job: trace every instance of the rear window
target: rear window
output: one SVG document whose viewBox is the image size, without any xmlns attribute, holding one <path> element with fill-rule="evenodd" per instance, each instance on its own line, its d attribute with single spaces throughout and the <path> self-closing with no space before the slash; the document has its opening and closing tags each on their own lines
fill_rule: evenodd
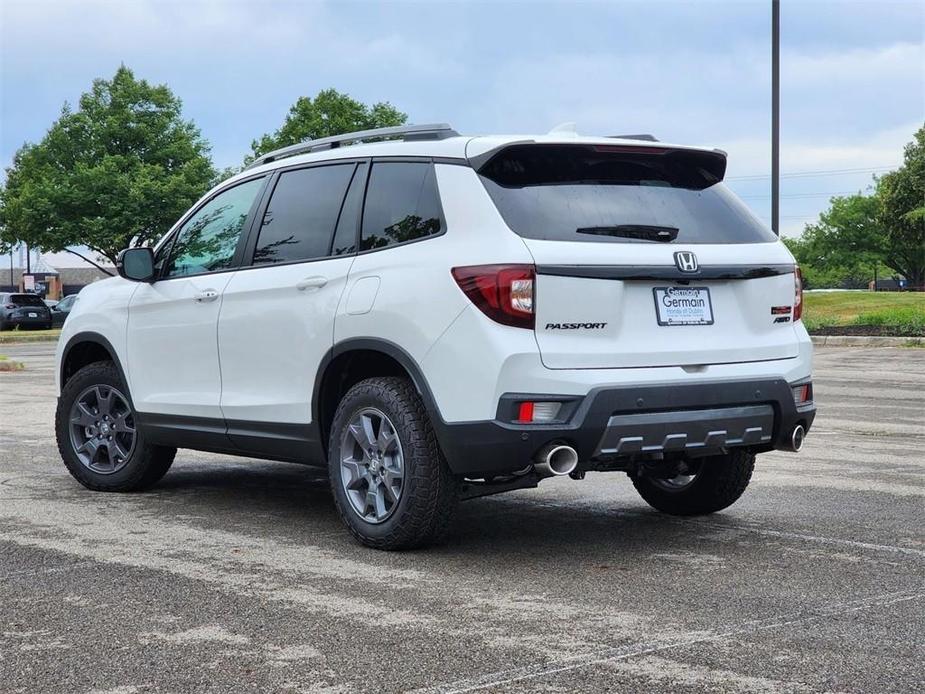
<svg viewBox="0 0 925 694">
<path fill-rule="evenodd" d="M 499 152 L 478 170 L 484 185 L 508 226 L 520 236 L 535 239 L 591 242 L 717 244 L 771 242 L 777 239 L 721 181 L 725 171 L 725 157 L 721 153 L 611 145 L 596 146 L 514 145 Z"/>
<path fill-rule="evenodd" d="M 47 307 L 40 296 L 28 294 L 14 294 L 9 297 L 9 303 L 18 306 L 30 306 Z"/>
</svg>

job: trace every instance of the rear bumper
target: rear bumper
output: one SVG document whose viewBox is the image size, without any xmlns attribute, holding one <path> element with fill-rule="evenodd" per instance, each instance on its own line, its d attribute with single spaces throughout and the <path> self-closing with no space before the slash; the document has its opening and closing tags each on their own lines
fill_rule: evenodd
<svg viewBox="0 0 925 694">
<path fill-rule="evenodd" d="M 798 423 L 809 431 L 815 415 L 815 408 L 812 402 L 796 408 L 790 383 L 783 379 L 772 379 L 597 388 L 582 396 L 507 394 L 501 398 L 496 419 L 491 421 L 456 423 L 441 422 L 437 427 L 440 442 L 453 473 L 474 477 L 505 473 L 521 469 L 530 463 L 540 448 L 551 442 L 564 442 L 575 447 L 582 465 L 597 460 L 631 458 L 636 455 L 665 452 L 684 452 L 690 455 L 704 454 L 730 447 L 747 447 L 757 451 L 789 448 L 791 431 Z M 568 414 L 566 421 L 555 424 L 515 424 L 511 415 L 517 402 L 524 400 L 558 399 L 566 403 L 561 409 Z"/>
<path fill-rule="evenodd" d="M 31 327 L 38 328 L 42 328 L 50 326 L 52 322 L 51 316 L 41 314 L 35 318 L 18 316 L 2 318 L 2 322 L 9 327 L 19 327 L 26 328 Z"/>
</svg>

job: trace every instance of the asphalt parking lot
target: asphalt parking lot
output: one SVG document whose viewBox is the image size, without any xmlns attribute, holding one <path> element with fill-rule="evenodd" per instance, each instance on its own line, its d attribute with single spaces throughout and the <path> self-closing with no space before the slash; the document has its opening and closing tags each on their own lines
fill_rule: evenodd
<svg viewBox="0 0 925 694">
<path fill-rule="evenodd" d="M 59 461 L 53 438 L 53 344 L 2 347 L 28 367 L 23 373 L 0 373 L 0 692 L 385 692 L 415 690 L 438 692 L 701 692 L 921 692 L 925 679 L 925 349 L 825 348 L 817 352 L 816 395 L 821 411 L 803 453 L 762 455 L 752 485 L 736 506 L 710 517 L 684 521 L 649 510 L 623 475 L 589 474 L 585 481 L 549 480 L 537 489 L 466 502 L 445 545 L 425 551 L 392 555 L 365 549 L 351 541 L 335 514 L 326 483 L 304 468 L 181 451 L 163 483 L 147 494 L 118 495 L 88 492 L 73 481 Z"/>
</svg>

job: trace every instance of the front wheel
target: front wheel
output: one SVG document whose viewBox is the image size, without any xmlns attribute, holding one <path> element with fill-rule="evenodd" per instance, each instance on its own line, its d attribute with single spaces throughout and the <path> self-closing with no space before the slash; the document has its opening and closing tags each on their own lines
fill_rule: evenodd
<svg viewBox="0 0 925 694">
<path fill-rule="evenodd" d="M 648 504 L 660 511 L 673 515 L 686 516 L 710 514 L 726 508 L 739 499 L 749 483 L 755 463 L 755 455 L 745 450 L 733 450 L 726 454 L 699 458 L 686 462 L 678 474 L 670 478 L 659 478 L 648 476 L 633 477 L 633 483 L 637 491 Z"/>
<path fill-rule="evenodd" d="M 65 465 L 73 477 L 91 490 L 124 492 L 140 490 L 152 486 L 164 476 L 172 464 L 177 449 L 147 444 L 143 431 L 137 428 L 133 408 L 118 370 L 112 362 L 97 362 L 82 368 L 68 380 L 59 397 L 55 421 L 58 448 Z"/>
<path fill-rule="evenodd" d="M 409 380 L 393 377 L 366 379 L 353 386 L 341 400 L 331 427 L 328 456 L 330 484 L 338 512 L 349 530 L 362 544 L 378 549 L 389 550 L 411 549 L 429 544 L 439 539 L 445 531 L 458 501 L 458 483 L 449 470 L 420 397 Z"/>
</svg>

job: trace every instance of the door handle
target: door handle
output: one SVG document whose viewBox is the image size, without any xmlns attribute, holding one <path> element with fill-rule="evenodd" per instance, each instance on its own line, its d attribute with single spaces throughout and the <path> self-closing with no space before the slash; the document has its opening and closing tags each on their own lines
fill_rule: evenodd
<svg viewBox="0 0 925 694">
<path fill-rule="evenodd" d="M 325 286 L 328 281 L 326 277 L 320 276 L 314 276 L 310 277 L 307 277 L 296 283 L 296 290 L 303 291 L 310 289 L 319 289 Z"/>
<path fill-rule="evenodd" d="M 219 294 L 216 290 L 212 289 L 208 289 L 200 292 L 195 295 L 196 302 L 202 303 L 214 301 L 218 298 Z"/>
</svg>

